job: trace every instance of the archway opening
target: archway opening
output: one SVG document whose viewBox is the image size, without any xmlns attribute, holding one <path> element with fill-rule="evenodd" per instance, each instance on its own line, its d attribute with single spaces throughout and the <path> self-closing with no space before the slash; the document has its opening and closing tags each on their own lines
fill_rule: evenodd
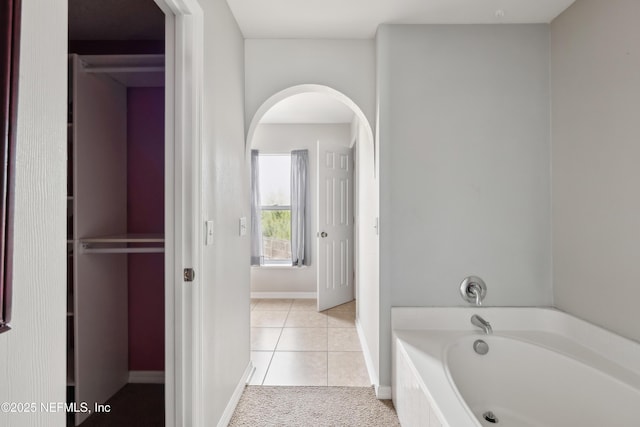
<svg viewBox="0 0 640 427">
<path fill-rule="evenodd" d="M 262 104 L 254 116 L 248 130 L 246 144 L 248 171 L 251 149 L 256 149 L 265 155 L 284 155 L 294 149 L 307 148 L 311 153 L 313 198 L 316 202 L 310 235 L 313 240 L 312 263 L 305 268 L 295 268 L 290 266 L 254 266 L 251 273 L 252 309 L 260 309 L 260 301 L 268 299 L 318 298 L 317 310 L 322 312 L 327 305 L 322 302 L 322 290 L 327 281 L 322 272 L 327 270 L 325 250 L 321 236 L 327 209 L 327 192 L 323 192 L 322 170 L 329 157 L 327 146 L 338 143 L 351 151 L 353 170 L 352 208 L 349 212 L 353 226 L 353 253 L 351 265 L 354 275 L 347 280 L 353 284 L 354 310 L 353 326 L 362 347 L 369 385 L 378 383 L 379 265 L 378 232 L 379 193 L 374 140 L 371 126 L 361 109 L 346 95 L 327 86 L 307 84 L 290 87 L 273 95 Z M 273 384 L 267 372 L 264 378 L 251 379 L 256 384 Z M 278 352 L 277 345 L 271 357 Z M 260 361 L 254 360 L 258 366 Z"/>
</svg>

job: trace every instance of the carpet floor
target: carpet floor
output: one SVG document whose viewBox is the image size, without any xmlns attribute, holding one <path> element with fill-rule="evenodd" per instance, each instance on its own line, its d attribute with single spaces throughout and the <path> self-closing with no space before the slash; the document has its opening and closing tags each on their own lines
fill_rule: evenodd
<svg viewBox="0 0 640 427">
<path fill-rule="evenodd" d="M 295 387 L 273 386 L 246 386 L 229 426 L 233 427 L 248 426 L 254 427 L 263 426 L 279 426 L 332 427 L 337 426 L 388 427 L 401 426 L 391 400 L 378 400 L 375 396 L 373 388 L 349 387 Z"/>
</svg>

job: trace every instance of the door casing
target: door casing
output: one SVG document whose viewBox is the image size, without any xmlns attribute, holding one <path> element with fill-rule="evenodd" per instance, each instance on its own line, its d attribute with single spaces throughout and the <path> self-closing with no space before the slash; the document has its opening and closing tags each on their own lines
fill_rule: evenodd
<svg viewBox="0 0 640 427">
<path fill-rule="evenodd" d="M 201 154 L 202 148 L 201 131 L 203 71 L 203 12 L 197 0 L 153 0 L 165 14 L 165 173 L 165 422 L 167 427 L 202 426 L 202 386 L 201 382 L 202 358 L 202 326 L 200 301 L 201 267 L 201 237 L 198 231 L 201 217 L 201 179 L 202 175 Z M 196 271 L 195 281 L 187 283 L 183 282 L 183 269 L 189 267 Z"/>
</svg>

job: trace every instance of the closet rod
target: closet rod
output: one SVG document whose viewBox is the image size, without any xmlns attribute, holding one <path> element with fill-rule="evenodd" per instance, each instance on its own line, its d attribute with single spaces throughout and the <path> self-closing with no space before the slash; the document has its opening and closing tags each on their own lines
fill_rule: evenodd
<svg viewBox="0 0 640 427">
<path fill-rule="evenodd" d="M 136 248 L 98 248 L 84 247 L 83 245 L 83 253 L 92 254 L 90 253 L 99 254 L 112 254 L 135 253 L 164 253 L 164 248 L 156 247 L 144 248 L 140 247 Z"/>
<path fill-rule="evenodd" d="M 164 66 L 155 66 L 123 67 L 96 67 L 91 66 L 87 67 L 84 67 L 84 71 L 88 73 L 117 73 L 156 72 L 164 72 L 165 70 Z"/>
</svg>

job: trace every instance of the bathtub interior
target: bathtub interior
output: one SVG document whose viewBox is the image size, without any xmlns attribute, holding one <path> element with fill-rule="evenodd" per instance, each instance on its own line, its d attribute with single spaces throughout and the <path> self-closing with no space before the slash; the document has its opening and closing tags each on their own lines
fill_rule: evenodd
<svg viewBox="0 0 640 427">
<path fill-rule="evenodd" d="M 640 401 L 640 392 L 630 384 L 632 377 L 622 379 L 611 375 L 557 351 L 513 337 L 472 335 L 458 339 L 448 347 L 444 366 L 453 385 L 463 400 L 482 425 L 496 425 L 484 419 L 483 415 L 491 411 L 502 425 L 523 426 L 630 426 L 637 422 L 636 406 Z M 487 355 L 479 355 L 473 349 L 473 342 L 477 339 L 483 339 L 490 346 Z"/>
<path fill-rule="evenodd" d="M 640 345 L 553 309 L 529 308 L 394 308 L 392 312 L 394 372 L 394 402 L 401 407 L 395 388 L 404 387 L 397 380 L 398 356 L 403 353 L 410 368 L 403 371 L 415 374 L 418 387 L 426 396 L 431 412 L 439 417 L 436 425 L 462 427 L 497 425 L 482 418 L 487 411 L 493 412 L 501 425 L 522 426 L 622 426 L 639 425 L 633 412 L 640 402 Z M 487 336 L 471 325 L 468 319 L 478 312 L 494 326 L 494 335 Z M 473 343 L 478 337 L 489 342 L 489 353 L 483 357 L 473 352 Z M 402 425 L 426 425 L 404 422 L 400 412 Z"/>
</svg>

